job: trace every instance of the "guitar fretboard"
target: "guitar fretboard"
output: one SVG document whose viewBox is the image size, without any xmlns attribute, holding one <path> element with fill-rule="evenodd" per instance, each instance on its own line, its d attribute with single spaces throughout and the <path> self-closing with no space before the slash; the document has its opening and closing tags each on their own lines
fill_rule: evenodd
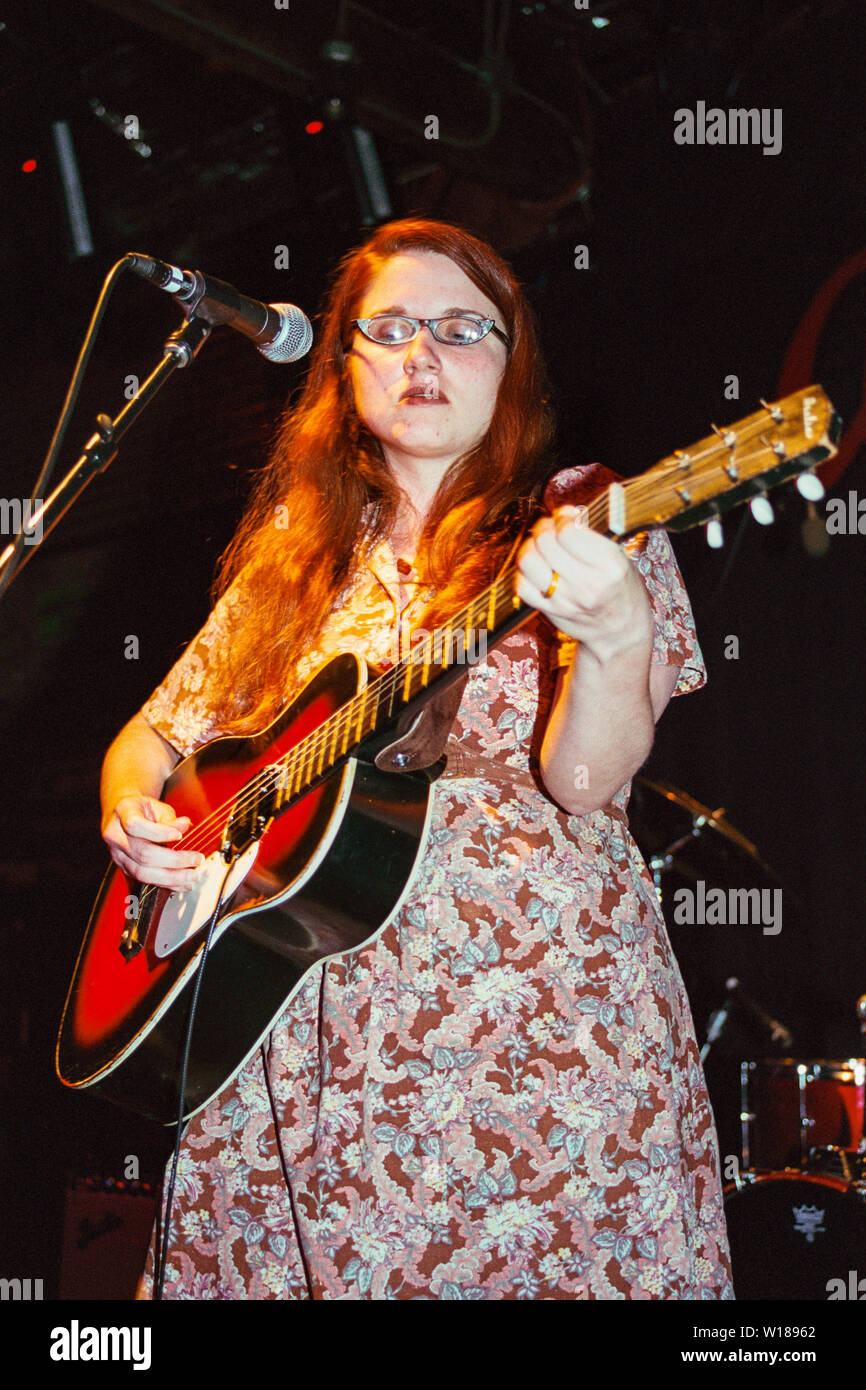
<svg viewBox="0 0 866 1390">
<path fill-rule="evenodd" d="M 449 673 L 482 660 L 488 647 L 528 619 L 534 610 L 523 604 L 515 605 L 514 592 L 515 565 L 503 570 L 491 586 L 470 602 L 449 624 L 419 639 L 408 656 L 369 683 L 282 759 L 280 774 L 272 786 L 275 810 L 281 810 L 370 737 L 395 724 L 401 713 Z"/>
</svg>

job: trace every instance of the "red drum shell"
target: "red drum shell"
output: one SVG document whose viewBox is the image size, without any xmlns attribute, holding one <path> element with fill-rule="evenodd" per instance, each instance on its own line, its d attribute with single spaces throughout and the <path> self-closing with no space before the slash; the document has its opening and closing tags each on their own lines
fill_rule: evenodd
<svg viewBox="0 0 866 1390">
<path fill-rule="evenodd" d="M 753 1117 L 749 1130 L 749 1166 L 762 1170 L 775 1170 L 805 1163 L 809 1148 L 833 1146 L 856 1153 L 864 1136 L 864 1112 L 866 1108 L 866 1063 L 861 1059 L 799 1061 L 795 1059 L 770 1059 L 746 1064 L 748 1078 L 748 1110 Z M 805 1121 L 801 1143 L 800 1067 L 805 1068 L 803 1094 Z"/>
</svg>

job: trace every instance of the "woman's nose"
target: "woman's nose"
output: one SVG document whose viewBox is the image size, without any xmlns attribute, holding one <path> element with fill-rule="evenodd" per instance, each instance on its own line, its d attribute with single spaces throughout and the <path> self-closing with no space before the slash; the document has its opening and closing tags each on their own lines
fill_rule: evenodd
<svg viewBox="0 0 866 1390">
<path fill-rule="evenodd" d="M 437 347 L 436 340 L 428 326 L 422 324 L 418 333 L 406 346 L 404 361 L 438 361 Z"/>
</svg>

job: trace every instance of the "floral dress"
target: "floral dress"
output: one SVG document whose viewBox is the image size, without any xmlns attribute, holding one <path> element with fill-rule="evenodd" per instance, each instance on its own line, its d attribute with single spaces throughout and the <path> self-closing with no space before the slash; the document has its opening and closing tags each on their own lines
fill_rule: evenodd
<svg viewBox="0 0 866 1390">
<path fill-rule="evenodd" d="M 193 1299 L 641 1299 L 732 1299 L 716 1136 L 687 1000 L 651 880 L 626 824 L 627 784 L 599 811 L 571 816 L 546 796 L 537 773 L 538 754 L 559 666 L 573 658 L 573 648 L 538 614 L 472 668 L 447 745 L 448 769 L 434 785 L 429 841 L 410 895 L 371 944 L 315 967 L 270 1034 L 266 1055 L 283 1156 L 259 1052 L 188 1125 L 182 1142 L 163 1297 Z M 384 543 L 365 557 L 285 693 L 287 702 L 328 655 L 351 649 L 379 667 L 394 659 L 429 596 Z M 219 733 L 208 708 L 208 678 L 244 609 L 231 590 L 141 713 L 184 756 Z M 681 667 L 676 692 L 692 691 L 706 680 L 688 600 L 667 536 L 658 531 L 629 541 L 628 550 L 647 587 L 656 616 L 653 662 Z M 152 1252 L 141 1290 L 149 1295 Z"/>
</svg>

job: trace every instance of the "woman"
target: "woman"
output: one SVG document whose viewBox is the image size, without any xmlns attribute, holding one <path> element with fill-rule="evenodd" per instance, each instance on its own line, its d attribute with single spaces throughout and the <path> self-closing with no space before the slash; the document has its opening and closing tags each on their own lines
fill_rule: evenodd
<svg viewBox="0 0 866 1390">
<path fill-rule="evenodd" d="M 681 577 L 662 532 L 624 549 L 581 526 L 580 504 L 600 485 L 597 471 L 573 469 L 557 475 L 544 495 L 549 511 L 520 547 L 517 595 L 539 612 L 470 670 L 434 797 L 430 840 L 407 902 L 371 945 L 316 968 L 291 1003 L 260 1055 L 188 1125 L 182 1145 L 164 1296 L 183 1298 L 506 1299 L 731 1298 L 716 1141 L 688 1007 L 649 877 L 626 827 L 629 781 L 650 751 L 654 725 L 672 694 L 700 686 L 706 678 Z M 116 863 L 139 880 L 177 888 L 193 882 L 199 855 L 170 847 L 188 827 L 158 797 L 177 758 L 219 734 L 261 730 L 330 653 L 351 648 L 379 667 L 405 653 L 413 630 L 433 631 L 491 581 L 515 540 L 515 502 L 540 495 L 550 434 L 544 376 L 528 307 L 509 270 L 487 246 L 452 226 L 410 219 L 383 227 L 343 262 L 330 295 L 303 394 L 221 570 L 222 597 L 198 637 L 108 752 L 103 777 L 104 835 Z"/>
</svg>

